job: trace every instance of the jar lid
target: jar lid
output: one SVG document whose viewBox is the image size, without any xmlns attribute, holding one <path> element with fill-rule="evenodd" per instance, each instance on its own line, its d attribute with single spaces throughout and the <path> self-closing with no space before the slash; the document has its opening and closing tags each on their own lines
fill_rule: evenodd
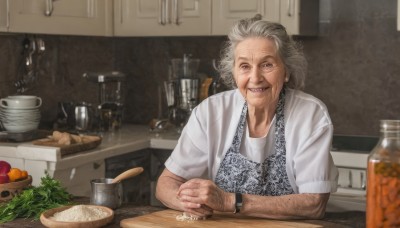
<svg viewBox="0 0 400 228">
<path fill-rule="evenodd" d="M 380 124 L 381 131 L 386 131 L 384 132 L 393 131 L 400 131 L 400 120 L 382 120 L 381 119 Z"/>
</svg>

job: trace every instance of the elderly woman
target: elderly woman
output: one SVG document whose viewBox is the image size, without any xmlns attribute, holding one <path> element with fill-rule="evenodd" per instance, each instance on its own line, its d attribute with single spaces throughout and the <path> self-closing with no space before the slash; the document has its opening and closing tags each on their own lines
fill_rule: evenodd
<svg viewBox="0 0 400 228">
<path fill-rule="evenodd" d="M 330 151 L 333 128 L 326 106 L 318 99 L 299 90 L 305 85 L 306 61 L 298 46 L 287 33 L 282 25 L 253 18 L 239 21 L 232 29 L 220 63 L 221 76 L 236 89 L 220 93 L 206 99 L 193 110 L 190 118 L 183 131 L 176 147 L 165 164 L 166 168 L 159 178 L 156 193 L 157 198 L 168 207 L 202 217 L 212 215 L 213 211 L 230 212 L 251 216 L 278 219 L 317 219 L 323 217 L 330 193 L 337 190 L 337 170 L 333 163 Z"/>
</svg>

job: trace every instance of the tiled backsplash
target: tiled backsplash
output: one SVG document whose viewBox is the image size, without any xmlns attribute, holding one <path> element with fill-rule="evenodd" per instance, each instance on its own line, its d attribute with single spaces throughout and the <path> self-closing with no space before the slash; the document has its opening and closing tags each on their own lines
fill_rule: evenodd
<svg viewBox="0 0 400 228">
<path fill-rule="evenodd" d="M 309 62 L 309 71 L 305 91 L 321 99 L 327 106 L 334 124 L 336 134 L 359 135 L 378 135 L 379 119 L 400 119 L 400 65 L 397 60 L 400 56 L 400 32 L 396 31 L 397 0 L 376 1 L 372 0 L 322 0 L 326 6 L 321 23 L 321 36 L 309 38 L 301 37 L 296 39 L 303 43 L 305 53 Z M 81 75 L 85 72 L 96 72 L 117 70 L 127 74 L 126 89 L 126 107 L 124 119 L 126 123 L 147 124 L 151 119 L 158 116 L 158 87 L 168 76 L 168 64 L 170 58 L 181 58 L 184 53 L 191 53 L 193 57 L 201 59 L 200 72 L 210 75 L 213 73 L 210 63 L 211 59 L 218 58 L 220 49 L 225 37 L 138 37 L 127 38 L 36 35 L 45 41 L 47 51 L 38 58 L 37 79 L 35 85 L 25 93 L 41 96 L 43 100 L 42 119 L 49 123 L 56 118 L 58 101 L 75 101 L 97 102 L 97 84 L 85 80 Z M 22 43 L 25 37 L 34 38 L 33 34 L 4 34 L 0 35 L 0 98 L 16 93 L 14 82 L 18 79 L 19 65 L 23 64 L 22 51 Z"/>
</svg>

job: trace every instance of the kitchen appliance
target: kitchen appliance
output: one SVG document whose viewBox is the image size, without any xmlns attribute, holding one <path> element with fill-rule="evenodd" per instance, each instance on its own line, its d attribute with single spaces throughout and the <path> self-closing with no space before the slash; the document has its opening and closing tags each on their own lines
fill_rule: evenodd
<svg viewBox="0 0 400 228">
<path fill-rule="evenodd" d="M 193 59 L 191 54 L 184 54 L 182 59 L 176 58 L 175 58 L 171 60 L 172 68 L 172 72 L 174 79 L 187 78 L 195 78 L 197 77 L 197 73 L 200 62 L 200 60 L 198 59 Z"/>
<path fill-rule="evenodd" d="M 191 110 L 198 104 L 199 100 L 199 94 L 200 80 L 197 74 L 198 69 L 200 60 L 191 58 L 192 54 L 184 54 L 183 59 L 171 59 L 171 71 L 172 75 L 170 75 L 169 80 L 164 82 L 164 88 L 165 96 L 167 101 L 168 109 L 168 116 L 169 122 L 177 128 L 178 133 L 180 133 L 187 120 L 191 113 Z"/>
<path fill-rule="evenodd" d="M 75 106 L 75 129 L 79 131 L 86 131 L 90 129 L 94 118 L 94 113 L 91 104 L 90 104 L 83 102 Z"/>
<path fill-rule="evenodd" d="M 340 211 L 366 211 L 366 200 L 367 172 L 367 163 L 370 152 L 375 146 L 379 139 L 378 137 L 370 136 L 360 136 L 338 135 L 334 135 L 332 144 L 331 153 L 334 163 L 337 167 L 339 172 L 338 184 L 338 188 L 337 192 L 331 194 L 327 206 L 327 211 L 333 212 Z"/>
<path fill-rule="evenodd" d="M 94 109 L 92 104 L 85 102 L 58 102 L 57 114 L 56 119 L 53 124 L 53 130 L 66 131 L 76 133 L 76 131 L 81 131 L 81 132 L 94 130 L 96 124 L 96 110 Z"/>
<path fill-rule="evenodd" d="M 120 128 L 122 124 L 122 117 L 124 105 L 124 90 L 123 83 L 125 80 L 125 74 L 117 71 L 110 72 L 94 72 L 84 73 L 82 76 L 93 82 L 98 83 L 98 101 L 99 103 L 97 109 L 98 113 L 99 125 L 100 130 L 103 131 L 116 130 Z"/>
<path fill-rule="evenodd" d="M 181 80 L 180 78 L 179 96 L 180 104 L 180 108 L 184 110 L 190 110 L 194 108 L 198 103 L 199 93 L 199 81 L 201 81 L 197 78 L 182 78 Z"/>
</svg>

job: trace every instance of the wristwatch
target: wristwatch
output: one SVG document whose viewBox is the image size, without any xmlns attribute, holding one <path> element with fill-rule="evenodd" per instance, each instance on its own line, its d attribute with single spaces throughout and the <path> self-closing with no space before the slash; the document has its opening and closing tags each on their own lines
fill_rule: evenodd
<svg viewBox="0 0 400 228">
<path fill-rule="evenodd" d="M 242 194 L 240 193 L 235 193 L 235 209 L 234 214 L 239 213 L 242 207 Z"/>
</svg>

